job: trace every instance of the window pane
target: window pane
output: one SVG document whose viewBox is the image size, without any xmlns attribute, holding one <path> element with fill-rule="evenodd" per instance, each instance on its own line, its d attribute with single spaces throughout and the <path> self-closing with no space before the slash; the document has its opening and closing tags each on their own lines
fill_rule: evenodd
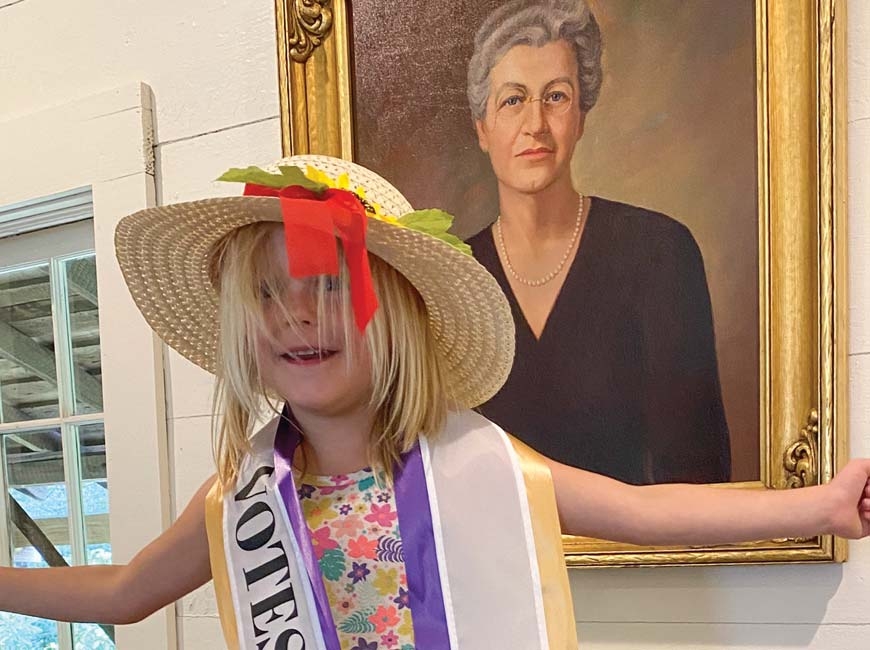
<svg viewBox="0 0 870 650">
<path fill-rule="evenodd" d="M 0 612 L 0 648 L 7 650 L 55 650 L 59 648 L 57 622 L 4 612 Z"/>
<path fill-rule="evenodd" d="M 67 519 L 68 511 L 60 429 L 47 429 L 24 433 L 3 435 L 8 485 L 8 515 L 7 528 L 10 536 L 13 567 L 42 567 L 60 565 L 62 559 L 69 563 L 71 559 L 70 537 Z M 0 618 L 0 648 L 57 649 L 57 625 L 50 621 L 4 613 Z"/>
<path fill-rule="evenodd" d="M 69 564 L 71 560 L 68 509 L 61 435 L 59 428 L 16 434 L 6 434 L 3 438 L 6 461 L 6 470 L 9 489 L 8 514 L 13 566 L 38 567 L 62 565 L 61 557 Z"/>
<path fill-rule="evenodd" d="M 106 474 L 105 437 L 103 423 L 78 426 L 77 431 L 79 440 L 81 475 L 82 512 L 85 522 L 86 564 L 111 564 L 112 558 L 109 531 L 109 512 L 108 489 Z M 114 628 L 110 626 L 102 626 L 94 624 L 73 624 L 74 649 L 79 650 L 114 650 Z"/>
<path fill-rule="evenodd" d="M 90 624 L 72 624 L 73 632 L 74 646 L 75 650 L 115 650 L 115 645 L 113 640 L 114 636 L 114 626 L 104 626 L 88 623 Z"/>
<path fill-rule="evenodd" d="M 0 418 L 0 422 L 12 422 L 55 417 L 59 416 L 57 377 L 55 358 L 49 268 L 46 263 L 12 271 L 0 272 Z"/>
<path fill-rule="evenodd" d="M 80 448 L 82 511 L 85 521 L 86 560 L 88 564 L 110 564 L 112 559 L 109 530 L 109 505 L 106 472 L 105 437 L 103 423 L 78 426 L 79 444 Z"/>
<path fill-rule="evenodd" d="M 99 328 L 95 258 L 93 254 L 89 255 L 63 262 L 63 271 L 66 278 L 66 298 L 68 310 L 72 371 L 70 375 L 73 380 L 75 399 L 75 414 L 102 413 L 102 395 Z"/>
</svg>

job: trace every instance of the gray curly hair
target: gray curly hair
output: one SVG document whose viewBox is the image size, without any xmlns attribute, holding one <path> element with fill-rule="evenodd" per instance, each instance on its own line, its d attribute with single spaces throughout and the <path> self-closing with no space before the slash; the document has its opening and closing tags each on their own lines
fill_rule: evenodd
<svg viewBox="0 0 870 650">
<path fill-rule="evenodd" d="M 564 40 L 572 47 L 578 64 L 579 104 L 582 112 L 587 113 L 597 101 L 602 80 L 601 58 L 602 44 L 598 23 L 584 0 L 513 0 L 501 6 L 490 14 L 478 30 L 474 42 L 474 51 L 468 65 L 467 96 L 474 120 L 484 119 L 489 92 L 489 75 L 491 70 L 510 49 L 518 45 L 540 47 L 555 41 Z"/>
</svg>

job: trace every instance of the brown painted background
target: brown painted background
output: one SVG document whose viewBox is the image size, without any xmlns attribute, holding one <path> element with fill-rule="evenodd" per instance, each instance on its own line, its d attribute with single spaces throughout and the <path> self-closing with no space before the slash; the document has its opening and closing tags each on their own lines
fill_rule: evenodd
<svg viewBox="0 0 870 650">
<path fill-rule="evenodd" d="M 587 117 L 586 130 L 572 162 L 578 190 L 663 212 L 687 224 L 701 247 L 711 292 L 724 403 L 732 438 L 733 481 L 759 478 L 759 397 L 757 157 L 755 79 L 755 9 L 752 0 L 589 0 L 602 30 L 604 79 L 600 99 Z M 352 2 L 355 158 L 390 179 L 418 207 L 442 207 L 457 216 L 456 232 L 462 236 L 473 234 L 495 219 L 497 196 L 488 160 L 478 149 L 465 96 L 465 75 L 475 30 L 499 1 L 458 2 L 446 0 L 370 1 Z"/>
</svg>

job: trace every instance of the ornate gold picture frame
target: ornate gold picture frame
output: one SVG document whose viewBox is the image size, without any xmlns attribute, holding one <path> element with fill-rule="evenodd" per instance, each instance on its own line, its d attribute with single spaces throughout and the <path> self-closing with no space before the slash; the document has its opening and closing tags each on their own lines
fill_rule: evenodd
<svg viewBox="0 0 870 650">
<path fill-rule="evenodd" d="M 754 15 L 753 32 L 757 221 L 757 307 L 757 374 L 759 459 L 757 479 L 723 484 L 724 489 L 792 489 L 828 482 L 847 457 L 846 272 L 845 75 L 845 1 L 835 0 L 784 2 L 743 0 Z M 353 23 L 381 19 L 354 15 L 354 3 L 338 0 L 276 0 L 279 73 L 284 154 L 319 153 L 355 159 L 360 125 L 354 124 L 354 102 L 365 101 L 355 96 Z M 563 546 L 569 566 L 680 565 L 845 561 L 846 543 L 830 536 L 803 539 L 786 539 L 711 548 L 646 548 L 566 536 Z M 365 5 L 367 11 L 412 13 L 411 4 L 383 0 Z M 397 54 L 386 30 L 377 42 L 367 41 L 366 48 L 379 47 Z M 445 65 L 466 65 L 450 60 L 449 43 L 444 48 Z M 590 5 L 607 6 L 606 0 L 591 0 Z M 449 20 L 456 29 L 463 21 Z"/>
</svg>

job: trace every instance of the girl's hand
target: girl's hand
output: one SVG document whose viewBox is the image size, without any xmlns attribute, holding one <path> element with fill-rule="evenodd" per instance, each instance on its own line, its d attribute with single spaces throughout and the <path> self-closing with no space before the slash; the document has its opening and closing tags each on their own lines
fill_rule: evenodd
<svg viewBox="0 0 870 650">
<path fill-rule="evenodd" d="M 849 462 L 832 480 L 826 488 L 829 494 L 830 510 L 828 517 L 830 522 L 828 532 L 844 538 L 857 539 L 870 535 L 870 459 L 857 459 Z"/>
</svg>

